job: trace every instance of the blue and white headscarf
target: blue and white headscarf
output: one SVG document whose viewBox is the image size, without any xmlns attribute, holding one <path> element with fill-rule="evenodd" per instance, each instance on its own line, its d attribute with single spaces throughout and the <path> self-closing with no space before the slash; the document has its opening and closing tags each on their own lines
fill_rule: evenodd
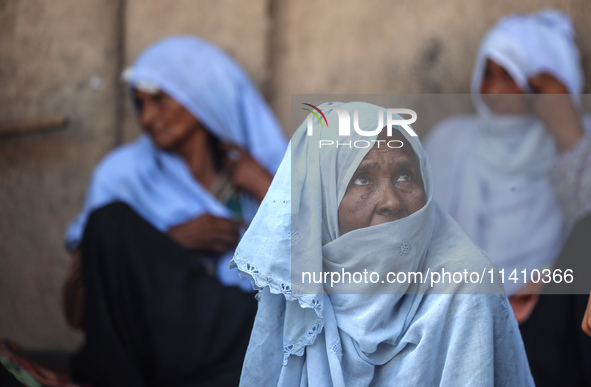
<svg viewBox="0 0 591 387">
<path fill-rule="evenodd" d="M 141 84 L 149 84 L 165 92 L 191 112 L 209 131 L 223 142 L 239 145 L 247 151 L 272 174 L 276 172 L 285 150 L 286 140 L 273 114 L 243 69 L 225 53 L 212 44 L 192 36 L 175 36 L 161 40 L 146 49 L 138 58 L 129 72 L 128 79 L 131 87 Z M 88 216 L 93 210 L 115 201 L 123 201 L 158 229 L 163 231 L 206 213 L 231 218 L 230 211 L 196 181 L 185 162 L 178 154 L 164 151 L 156 147 L 147 135 L 142 135 L 138 140 L 114 150 L 105 157 L 95 170 L 82 211 L 70 224 L 66 236 L 66 247 L 71 251 L 79 245 Z M 234 271 L 229 271 L 228 266 L 232 253 L 228 253 L 218 263 L 218 276 L 223 283 L 230 284 L 242 283 Z M 241 198 L 245 221 L 250 221 L 256 212 L 258 205 L 252 197 L 245 196 Z"/>
<path fill-rule="evenodd" d="M 335 106 L 347 111 L 350 117 L 358 110 L 361 130 L 374 130 L 384 109 L 367 103 L 345 103 L 320 105 L 327 118 L 328 125 L 313 124 L 314 137 L 307 137 L 306 120 L 297 130 L 290 143 L 290 147 L 256 216 L 236 250 L 232 264 L 259 289 L 260 302 L 242 372 L 241 386 L 306 386 L 477 385 L 528 386 L 533 384 L 517 324 L 508 305 L 499 277 L 473 286 L 453 284 L 435 288 L 422 284 L 395 283 L 375 284 L 373 290 L 365 286 L 344 288 L 328 295 L 327 284 L 310 284 L 299 281 L 301 269 L 313 272 L 357 271 L 368 270 L 384 274 L 388 272 L 467 271 L 489 272 L 494 266 L 432 199 L 432 179 L 427 157 L 418 139 L 401 132 L 416 154 L 428 200 L 423 208 L 402 219 L 387 223 L 359 229 L 340 235 L 338 223 L 338 208 L 351 178 L 370 148 L 319 148 L 318 140 L 373 141 L 377 136 L 362 138 L 355 133 L 345 140 L 335 135 L 339 124 Z"/>
</svg>

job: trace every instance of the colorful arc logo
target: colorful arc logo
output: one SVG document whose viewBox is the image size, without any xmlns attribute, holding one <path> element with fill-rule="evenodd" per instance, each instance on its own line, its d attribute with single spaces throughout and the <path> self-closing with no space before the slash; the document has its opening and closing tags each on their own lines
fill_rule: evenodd
<svg viewBox="0 0 591 387">
<path fill-rule="evenodd" d="M 324 121 L 328 128 L 328 125 L 327 120 L 325 116 L 319 108 L 311 104 L 307 103 L 303 103 L 303 104 L 313 108 L 315 110 L 324 118 Z M 307 108 L 303 108 L 303 110 L 305 110 L 311 113 L 317 118 L 321 125 L 322 127 L 323 125 L 322 121 L 320 118 L 313 110 Z"/>
</svg>

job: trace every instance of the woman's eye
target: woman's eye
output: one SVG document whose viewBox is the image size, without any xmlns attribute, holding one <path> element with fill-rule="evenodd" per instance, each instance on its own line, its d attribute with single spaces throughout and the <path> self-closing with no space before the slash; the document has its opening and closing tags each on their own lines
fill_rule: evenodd
<svg viewBox="0 0 591 387">
<path fill-rule="evenodd" d="M 370 184 L 369 180 L 367 178 L 361 177 L 360 178 L 356 178 L 353 183 L 356 185 L 360 185 L 363 186 Z"/>
<path fill-rule="evenodd" d="M 397 181 L 399 182 L 403 182 L 410 181 L 411 179 L 410 175 L 408 174 L 402 174 L 398 177 Z"/>
<path fill-rule="evenodd" d="M 160 92 L 158 92 L 152 96 L 152 100 L 157 103 L 159 103 L 165 100 L 165 96 L 164 93 Z"/>
<path fill-rule="evenodd" d="M 504 74 L 503 72 L 503 78 L 505 81 L 509 81 L 513 82 L 513 79 L 509 73 L 505 72 Z"/>
</svg>

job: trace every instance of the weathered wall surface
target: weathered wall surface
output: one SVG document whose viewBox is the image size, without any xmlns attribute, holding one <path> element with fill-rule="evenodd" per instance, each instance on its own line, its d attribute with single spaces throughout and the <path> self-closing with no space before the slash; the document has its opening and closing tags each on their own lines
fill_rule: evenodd
<svg viewBox="0 0 591 387">
<path fill-rule="evenodd" d="M 472 63 L 482 36 L 501 16 L 513 12 L 529 12 L 545 7 L 554 7 L 567 11 L 573 16 L 580 43 L 587 78 L 591 80 L 591 4 L 585 0 L 526 0 L 522 1 L 454 0 L 444 2 L 433 0 L 327 0 L 323 2 L 267 0 L 240 2 L 229 0 L 121 0 L 115 1 L 79 0 L 0 0 L 0 127 L 9 124 L 67 116 L 71 123 L 65 130 L 0 139 L 0 336 L 16 340 L 28 348 L 72 349 L 80 338 L 65 326 L 60 312 L 59 291 L 69 259 L 61 246 L 67 221 L 79 210 L 92 169 L 103 155 L 117 144 L 135 138 L 139 132 L 118 75 L 148 44 L 164 36 L 181 33 L 197 34 L 218 44 L 240 62 L 261 88 L 289 135 L 295 129 L 290 123 L 291 93 L 468 93 Z"/>
<path fill-rule="evenodd" d="M 590 59 L 591 51 L 591 4 L 584 0 L 532 0 L 518 1 L 456 0 L 443 2 L 436 0 L 387 0 L 347 1 L 329 0 L 311 3 L 303 1 L 278 2 L 274 8 L 274 35 L 271 42 L 272 106 L 289 134 L 297 128 L 287 127 L 289 122 L 291 94 L 326 93 L 363 93 L 367 94 L 390 93 L 404 94 L 423 93 L 468 93 L 473 62 L 481 39 L 500 17 L 513 12 L 531 12 L 547 7 L 561 9 L 572 15 L 583 53 L 587 79 L 591 79 Z M 591 91 L 591 81 L 586 88 Z"/>
<path fill-rule="evenodd" d="M 117 2 L 64 0 L 57 3 L 39 0 L 0 1 L 0 126 L 67 116 L 71 124 L 63 131 L 40 133 L 0 139 L 0 336 L 18 340 L 23 346 L 61 348 L 71 346 L 79 337 L 66 327 L 61 316 L 59 290 L 69 259 L 63 248 L 63 235 L 66 224 L 80 207 L 90 171 L 104 153 L 115 144 L 116 113 L 114 76 L 116 72 L 117 42 Z"/>
</svg>

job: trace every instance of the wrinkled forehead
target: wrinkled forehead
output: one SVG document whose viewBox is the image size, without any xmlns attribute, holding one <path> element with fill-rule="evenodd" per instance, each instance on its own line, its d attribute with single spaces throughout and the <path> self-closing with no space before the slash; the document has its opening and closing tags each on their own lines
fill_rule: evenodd
<svg viewBox="0 0 591 387">
<path fill-rule="evenodd" d="M 390 136 L 389 136 L 385 127 L 382 131 L 376 138 L 376 143 L 371 150 L 376 151 L 392 152 L 401 153 L 411 157 L 414 162 L 419 163 L 419 161 L 415 151 L 410 141 L 400 131 L 395 128 L 394 127 Z M 385 146 L 378 147 L 381 144 L 385 144 Z"/>
<path fill-rule="evenodd" d="M 376 138 L 373 146 L 360 162 L 360 165 L 366 161 L 380 155 L 387 155 L 390 157 L 397 159 L 403 159 L 409 163 L 411 168 L 415 168 L 420 171 L 420 163 L 415 151 L 412 146 L 409 140 L 407 140 L 401 132 L 397 130 L 392 131 L 391 135 L 388 134 L 385 128 Z"/>
<path fill-rule="evenodd" d="M 358 147 L 342 147 L 337 149 L 337 170 L 338 202 L 340 203 L 345 193 L 347 187 L 352 177 L 361 163 L 371 151 L 396 152 L 407 155 L 410 162 L 416 163 L 421 175 L 425 191 L 430 197 L 430 172 L 425 153 L 417 137 L 412 137 L 405 133 L 404 129 L 395 126 L 389 134 L 385 126 L 377 136 L 358 138 L 352 141 L 352 145 L 357 143 Z"/>
<path fill-rule="evenodd" d="M 417 137 L 408 133 L 412 131 L 410 124 L 406 124 L 408 131 L 401 126 L 389 123 L 394 120 L 403 122 L 407 119 L 396 114 L 389 113 L 387 108 L 363 102 L 351 102 L 347 103 L 329 102 L 318 106 L 327 120 L 326 125 L 317 120 L 311 120 L 311 114 L 306 127 L 306 120 L 302 126 L 302 130 L 308 130 L 305 137 L 310 147 L 315 148 L 320 144 L 330 144 L 327 146 L 321 145 L 319 149 L 308 152 L 306 157 L 314 164 L 309 166 L 321 172 L 322 177 L 322 191 L 336 195 L 339 203 L 344 195 L 348 183 L 363 159 L 374 146 L 389 146 L 395 149 L 403 149 L 414 154 L 414 158 L 418 164 L 426 194 L 430 197 L 430 170 L 426 155 Z M 318 160 L 313 156 L 319 154 Z"/>
</svg>

